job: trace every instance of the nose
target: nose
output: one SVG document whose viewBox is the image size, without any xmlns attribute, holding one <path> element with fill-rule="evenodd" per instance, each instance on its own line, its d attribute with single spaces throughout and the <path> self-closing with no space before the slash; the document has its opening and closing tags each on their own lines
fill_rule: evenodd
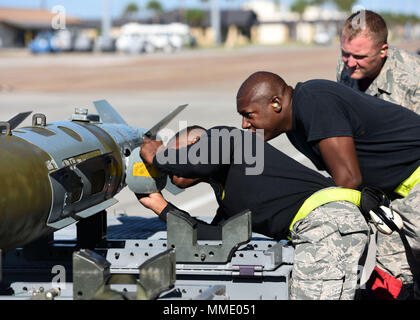
<svg viewBox="0 0 420 320">
<path fill-rule="evenodd" d="M 250 127 L 250 123 L 248 121 L 245 117 L 242 117 L 242 129 L 248 129 Z"/>
<path fill-rule="evenodd" d="M 357 62 L 356 59 L 353 58 L 353 56 L 351 56 L 347 59 L 347 63 L 348 67 L 353 68 L 357 66 Z"/>
</svg>

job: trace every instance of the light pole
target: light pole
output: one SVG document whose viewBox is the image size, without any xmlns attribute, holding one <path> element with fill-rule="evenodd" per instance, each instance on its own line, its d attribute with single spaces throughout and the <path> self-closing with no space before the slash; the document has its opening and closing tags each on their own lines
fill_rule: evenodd
<svg viewBox="0 0 420 320">
<path fill-rule="evenodd" d="M 214 34 L 214 41 L 216 45 L 220 44 L 221 42 L 221 17 L 219 5 L 219 0 L 211 0 L 211 26 L 213 30 Z"/>
<path fill-rule="evenodd" d="M 102 30 L 101 34 L 103 38 L 104 39 L 108 40 L 110 36 L 111 25 L 110 6 L 110 0 L 103 0 L 102 3 L 103 8 L 102 9 Z"/>
</svg>

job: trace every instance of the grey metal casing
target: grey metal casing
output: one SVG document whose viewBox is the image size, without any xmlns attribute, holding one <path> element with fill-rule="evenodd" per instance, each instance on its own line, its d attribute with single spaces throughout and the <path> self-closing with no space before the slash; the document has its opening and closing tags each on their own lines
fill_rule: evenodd
<svg viewBox="0 0 420 320">
<path fill-rule="evenodd" d="M 137 146 L 132 152 L 128 159 L 128 163 L 126 173 L 126 182 L 129 189 L 135 193 L 140 194 L 148 194 L 160 191 L 165 188 L 167 181 L 167 175 L 157 171 L 156 169 L 152 168 L 148 171 L 148 166 L 145 165 L 143 160 L 140 155 L 141 148 Z M 144 174 L 136 174 L 136 167 L 141 167 L 145 171 Z"/>
</svg>

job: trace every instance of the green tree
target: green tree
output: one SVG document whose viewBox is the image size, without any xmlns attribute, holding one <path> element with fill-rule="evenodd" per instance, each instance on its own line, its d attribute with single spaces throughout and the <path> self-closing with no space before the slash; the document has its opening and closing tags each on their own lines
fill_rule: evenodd
<svg viewBox="0 0 420 320">
<path fill-rule="evenodd" d="M 138 5 L 136 3 L 132 2 L 127 4 L 123 11 L 123 17 L 126 17 L 131 18 L 135 16 L 138 13 L 139 9 Z"/>
<path fill-rule="evenodd" d="M 329 2 L 330 3 L 334 4 L 338 9 L 343 11 L 350 12 L 353 6 L 358 0 L 295 0 L 293 4 L 291 6 L 291 10 L 298 13 L 302 15 L 306 8 L 310 5 L 322 5 Z"/>
<path fill-rule="evenodd" d="M 357 1 L 358 0 L 332 0 L 332 1 L 336 6 L 339 9 L 347 12 L 351 12 L 351 10 L 353 6 Z"/>
<path fill-rule="evenodd" d="M 191 9 L 186 11 L 186 22 L 191 26 L 198 27 L 196 26 L 201 26 L 204 21 L 205 17 L 205 13 L 203 10 L 197 9 Z"/>
<path fill-rule="evenodd" d="M 388 12 L 380 12 L 381 16 L 385 19 L 386 23 L 390 26 L 400 25 L 404 25 L 408 23 L 419 23 L 420 21 L 420 17 L 419 17 L 415 15 L 397 14 Z"/>
<path fill-rule="evenodd" d="M 330 2 L 330 0 L 311 0 L 310 3 L 312 5 L 321 5 L 327 2 Z"/>
<path fill-rule="evenodd" d="M 302 15 L 307 7 L 310 5 L 310 1 L 308 0 L 295 0 L 290 7 L 291 11 L 299 13 L 302 17 Z"/>
<path fill-rule="evenodd" d="M 161 4 L 158 0 L 151 0 L 147 3 L 146 8 L 146 9 L 151 10 L 153 13 L 155 21 L 157 21 L 159 15 L 163 12 L 163 8 Z"/>
</svg>

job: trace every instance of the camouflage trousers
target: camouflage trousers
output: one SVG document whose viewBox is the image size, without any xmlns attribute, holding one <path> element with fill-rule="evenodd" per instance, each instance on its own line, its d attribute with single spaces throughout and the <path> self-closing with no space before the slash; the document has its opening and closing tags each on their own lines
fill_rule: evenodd
<svg viewBox="0 0 420 320">
<path fill-rule="evenodd" d="M 413 282 L 413 275 L 407 259 L 406 251 L 400 236 L 396 231 L 389 235 L 384 235 L 378 231 L 377 246 L 377 265 L 382 269 L 401 281 L 405 284 Z M 417 264 L 420 264 L 420 184 L 417 184 L 411 191 L 406 198 L 395 200 L 392 203 L 392 209 L 399 213 L 403 220 L 404 224 L 403 230 L 406 236 L 414 257 L 416 257 Z"/>
<path fill-rule="evenodd" d="M 295 252 L 290 291 L 290 298 L 294 300 L 350 300 L 355 298 L 355 293 L 358 286 L 358 279 L 362 268 L 359 264 L 368 243 L 369 227 L 358 207 L 349 202 L 339 201 L 326 204 L 315 209 L 306 218 L 296 221 L 291 232 L 292 239 L 295 246 Z"/>
</svg>

